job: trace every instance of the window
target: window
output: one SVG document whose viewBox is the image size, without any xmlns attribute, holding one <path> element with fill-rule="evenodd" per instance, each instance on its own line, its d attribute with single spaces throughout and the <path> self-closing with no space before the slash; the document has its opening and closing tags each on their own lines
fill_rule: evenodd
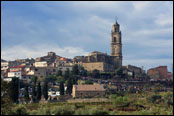
<svg viewBox="0 0 174 116">
<path fill-rule="evenodd" d="M 114 42 L 116 42 L 116 37 L 114 37 Z"/>
</svg>

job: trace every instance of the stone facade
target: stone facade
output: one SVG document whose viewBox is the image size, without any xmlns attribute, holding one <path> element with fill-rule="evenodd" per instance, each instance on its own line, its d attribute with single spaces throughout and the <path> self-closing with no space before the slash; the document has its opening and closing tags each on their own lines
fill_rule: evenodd
<svg viewBox="0 0 174 116">
<path fill-rule="evenodd" d="M 141 74 L 145 73 L 145 71 L 141 68 L 136 66 L 130 65 L 126 65 L 128 66 L 123 66 L 124 72 L 127 73 L 129 72 L 133 72 L 138 75 Z"/>
<path fill-rule="evenodd" d="M 72 94 L 73 98 L 81 98 L 96 97 L 100 97 L 104 95 L 105 94 L 105 90 L 102 85 L 96 84 L 98 85 L 73 85 Z"/>
<path fill-rule="evenodd" d="M 112 67 L 114 66 L 104 62 L 92 62 L 90 63 L 84 63 L 82 64 L 85 69 L 89 71 L 94 71 L 92 70 L 97 69 L 101 72 L 112 72 L 114 68 Z"/>
</svg>

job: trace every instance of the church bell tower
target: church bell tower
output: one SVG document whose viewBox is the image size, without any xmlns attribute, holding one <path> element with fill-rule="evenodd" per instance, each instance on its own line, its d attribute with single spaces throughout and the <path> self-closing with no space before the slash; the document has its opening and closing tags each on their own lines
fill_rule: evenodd
<svg viewBox="0 0 174 116">
<path fill-rule="evenodd" d="M 114 23 L 112 28 L 111 35 L 111 56 L 112 56 L 114 61 L 112 62 L 117 63 L 114 65 L 118 65 L 116 67 L 122 66 L 122 43 L 121 38 L 122 40 L 121 35 L 120 26 L 116 20 L 115 25 Z"/>
</svg>

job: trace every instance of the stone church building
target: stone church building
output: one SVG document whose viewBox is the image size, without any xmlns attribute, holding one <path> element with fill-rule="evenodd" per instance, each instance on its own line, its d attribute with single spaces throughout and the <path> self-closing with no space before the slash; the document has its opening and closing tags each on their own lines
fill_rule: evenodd
<svg viewBox="0 0 174 116">
<path fill-rule="evenodd" d="M 101 52 L 95 51 L 91 53 L 87 56 L 78 56 L 74 57 L 73 62 L 76 64 L 82 65 L 85 69 L 89 71 L 93 71 L 95 69 L 99 70 L 101 72 L 111 72 L 115 71 L 115 69 L 121 66 L 122 66 L 122 43 L 121 39 L 122 39 L 121 35 L 120 26 L 116 20 L 115 24 L 113 24 L 111 34 L 111 55 L 107 55 L 107 54 Z"/>
</svg>

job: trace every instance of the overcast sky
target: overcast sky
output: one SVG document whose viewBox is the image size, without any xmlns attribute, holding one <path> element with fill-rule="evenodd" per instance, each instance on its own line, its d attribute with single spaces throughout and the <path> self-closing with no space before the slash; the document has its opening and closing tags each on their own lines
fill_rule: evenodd
<svg viewBox="0 0 174 116">
<path fill-rule="evenodd" d="M 8 1 L 10 2 L 1 2 L 1 48 L 1 58 L 7 60 L 21 59 L 30 57 L 35 58 L 40 56 L 44 56 L 50 51 L 56 52 L 56 54 L 64 57 L 73 58 L 74 56 L 85 55 L 95 50 L 106 53 L 110 55 L 110 49 L 111 31 L 113 23 L 115 23 L 116 15 L 118 18 L 118 22 L 122 31 L 123 57 L 123 65 L 131 64 L 137 66 L 144 66 L 144 69 L 155 67 L 161 65 L 167 65 L 170 72 L 172 70 L 173 58 L 173 2 L 152 2 L 148 1 L 142 2 L 121 2 L 117 1 L 103 2 L 83 2 L 57 2 L 53 1 L 49 2 L 33 2 L 35 1 L 14 2 Z"/>
</svg>

